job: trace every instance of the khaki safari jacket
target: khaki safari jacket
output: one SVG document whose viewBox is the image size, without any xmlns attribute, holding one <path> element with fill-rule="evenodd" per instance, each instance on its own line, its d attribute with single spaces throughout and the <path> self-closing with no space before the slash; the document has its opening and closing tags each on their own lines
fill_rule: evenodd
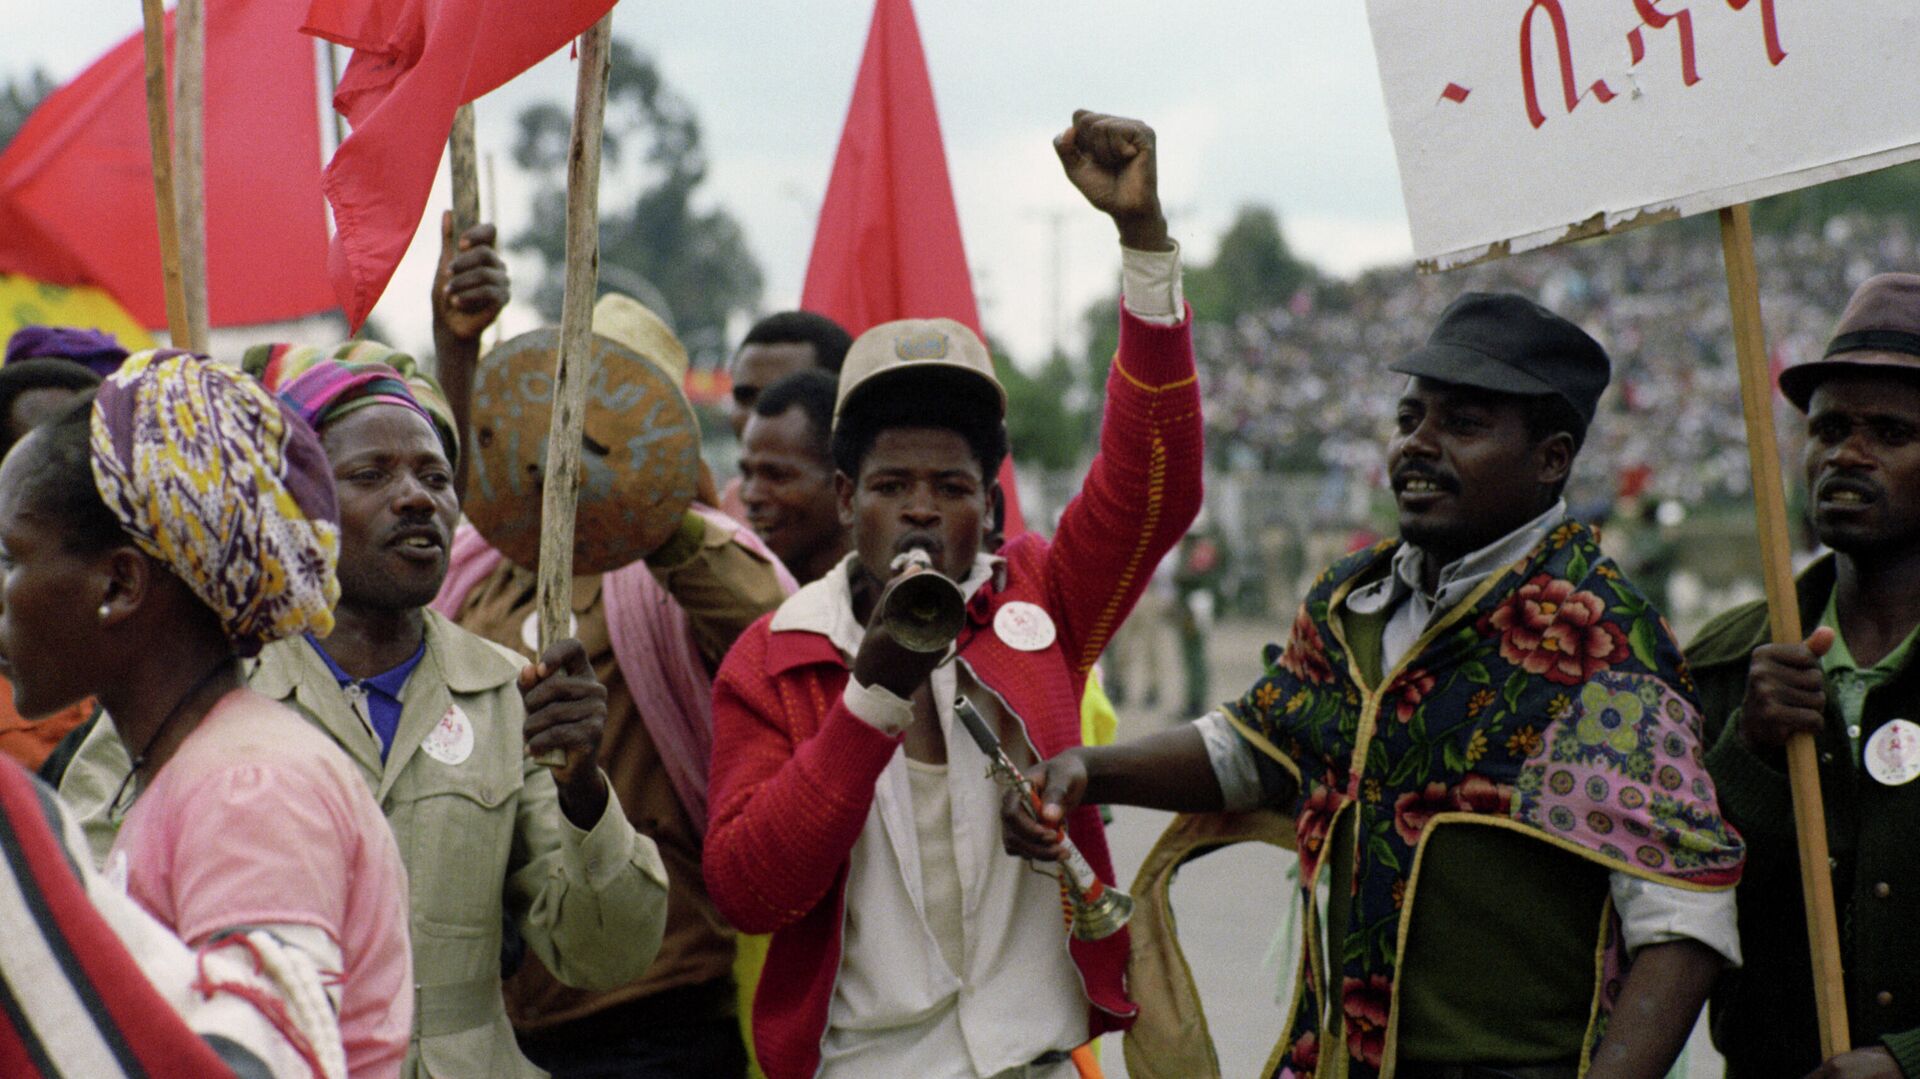
<svg viewBox="0 0 1920 1079">
<path fill-rule="evenodd" d="M 604 991 L 640 978 L 659 949 L 666 917 L 666 873 L 654 843 L 634 831 L 611 787 L 604 815 L 588 832 L 565 820 L 551 773 L 524 756 L 524 711 L 516 683 L 523 659 L 427 611 L 425 655 L 401 693 L 403 710 L 388 759 L 382 764 L 378 741 L 320 657 L 303 638 L 270 644 L 249 667 L 250 688 L 298 710 L 327 732 L 357 764 L 390 822 L 409 876 L 415 978 L 414 1040 L 402 1074 L 410 1079 L 520 1079 L 545 1075 L 520 1055 L 502 1000 L 500 964 L 504 919 L 510 917 L 529 946 L 560 980 L 576 988 Z M 108 803 L 129 769 L 129 758 L 107 722 L 90 732 L 62 781 L 61 794 L 79 814 L 97 861 L 114 838 Z M 422 745 L 442 720 L 457 712 L 472 728 L 472 750 L 431 753 Z"/>
</svg>

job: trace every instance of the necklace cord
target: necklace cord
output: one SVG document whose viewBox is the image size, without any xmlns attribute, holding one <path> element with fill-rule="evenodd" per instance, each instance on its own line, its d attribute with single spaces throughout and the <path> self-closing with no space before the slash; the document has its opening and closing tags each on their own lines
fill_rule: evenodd
<svg viewBox="0 0 1920 1079">
<path fill-rule="evenodd" d="M 117 789 L 109 805 L 108 818 L 117 824 L 130 808 L 132 800 L 126 797 L 134 779 L 145 763 L 149 752 L 190 701 L 228 667 L 233 657 L 227 655 L 199 677 L 174 704 L 142 748 L 133 758 L 129 771 Z"/>
</svg>

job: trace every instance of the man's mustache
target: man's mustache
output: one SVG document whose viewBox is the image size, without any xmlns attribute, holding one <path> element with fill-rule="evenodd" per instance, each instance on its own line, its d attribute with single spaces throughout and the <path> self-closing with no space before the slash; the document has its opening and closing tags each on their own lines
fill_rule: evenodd
<svg viewBox="0 0 1920 1079">
<path fill-rule="evenodd" d="M 1424 464 L 1407 464 L 1394 471 L 1391 475 L 1391 486 L 1395 492 L 1403 491 L 1408 482 L 1416 478 L 1428 480 L 1443 492 L 1457 492 L 1459 488 L 1458 480 L 1444 471 Z"/>
</svg>

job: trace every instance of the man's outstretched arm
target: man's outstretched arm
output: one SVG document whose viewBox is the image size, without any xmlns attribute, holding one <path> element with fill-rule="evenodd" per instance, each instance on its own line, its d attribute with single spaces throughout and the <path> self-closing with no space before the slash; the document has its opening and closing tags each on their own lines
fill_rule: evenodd
<svg viewBox="0 0 1920 1079">
<path fill-rule="evenodd" d="M 1047 559 L 1048 609 L 1058 622 L 1068 661 L 1083 670 L 1093 664 L 1136 600 L 1163 554 L 1184 534 L 1199 509 L 1202 489 L 1203 435 L 1190 329 L 1179 294 L 1177 254 L 1158 198 L 1156 140 L 1153 129 L 1141 121 L 1081 111 L 1053 143 L 1065 174 L 1089 204 L 1112 219 L 1121 240 L 1125 279 L 1118 351 L 1109 380 L 1099 451 L 1080 492 L 1063 514 Z"/>
<path fill-rule="evenodd" d="M 1009 795 L 1002 808 L 1004 846 L 1009 853 L 1034 860 L 1053 861 L 1062 858 L 1061 829 L 1069 811 L 1084 803 L 1133 805 L 1176 812 L 1216 812 L 1226 805 L 1204 736 L 1196 725 L 1188 724 L 1173 730 L 1110 746 L 1071 748 L 1027 770 L 1027 777 L 1041 793 L 1043 805 L 1038 819 Z"/>
<path fill-rule="evenodd" d="M 1713 983 L 1726 961 L 1718 952 L 1696 940 L 1682 939 L 1646 946 L 1633 959 L 1628 976 L 1610 1016 L 1605 1034 L 1594 1054 L 1589 1079 L 1665 1075 L 1685 1045 Z"/>
</svg>

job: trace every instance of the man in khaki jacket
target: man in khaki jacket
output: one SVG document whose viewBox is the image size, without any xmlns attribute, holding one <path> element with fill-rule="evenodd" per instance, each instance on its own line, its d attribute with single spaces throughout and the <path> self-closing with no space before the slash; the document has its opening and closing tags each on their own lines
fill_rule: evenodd
<svg viewBox="0 0 1920 1079">
<path fill-rule="evenodd" d="M 336 740 L 360 766 L 391 824 L 409 872 L 416 985 L 414 1042 L 405 1075 L 512 1079 L 544 1075 L 519 1053 L 501 996 L 500 955 L 506 920 L 559 979 L 582 989 L 608 989 L 639 978 L 659 949 L 666 917 L 666 872 L 654 843 L 635 832 L 595 761 L 606 716 L 606 697 L 578 641 L 558 641 L 534 666 L 425 609 L 443 580 L 458 508 L 453 465 L 458 448 L 453 417 L 431 381 L 411 374 L 409 358 L 362 342 L 327 355 L 279 346 L 249 353 L 249 366 L 315 425 L 333 464 L 342 514 L 341 597 L 334 633 L 325 640 L 298 639 L 269 646 L 250 667 L 250 687 L 300 710 Z M 62 794 L 80 813 L 97 857 L 118 825 L 109 803 L 129 767 L 125 752 L 103 723 L 87 736 L 61 783 Z M 475 263 L 468 293 L 489 290 L 489 249 Z M 564 749 L 567 763 L 552 770 L 533 764 L 528 754 Z M 442 281 L 436 315 L 454 314 Z"/>
<path fill-rule="evenodd" d="M 610 572 L 575 576 L 572 594 L 573 630 L 606 692 L 607 717 L 599 761 L 635 827 L 656 844 L 669 875 L 668 915 L 661 950 L 645 975 L 608 991 L 581 991 L 543 963 L 527 962 L 505 984 L 508 1009 L 526 1055 L 559 1079 L 737 1079 L 748 1074 L 734 974 L 749 982 L 758 968 L 752 939 L 738 940 L 707 895 L 701 868 L 710 737 L 711 674 L 743 629 L 781 603 L 794 584 L 766 547 L 739 523 L 709 509 L 710 492 L 687 510 L 674 534 L 642 557 Z M 476 530 L 463 529 L 454 542 L 451 571 L 433 607 L 467 629 L 533 659 L 537 575 L 490 545 Z M 595 304 L 595 336 L 624 346 L 681 385 L 687 372 L 684 348 L 663 321 L 630 297 L 610 293 Z M 646 410 L 637 404 L 628 412 L 589 413 L 587 427 L 611 438 Z M 490 476 L 516 468 L 504 438 L 495 437 L 490 448 L 475 454 Z M 448 369 L 453 411 L 466 414 L 457 379 Z"/>
</svg>

